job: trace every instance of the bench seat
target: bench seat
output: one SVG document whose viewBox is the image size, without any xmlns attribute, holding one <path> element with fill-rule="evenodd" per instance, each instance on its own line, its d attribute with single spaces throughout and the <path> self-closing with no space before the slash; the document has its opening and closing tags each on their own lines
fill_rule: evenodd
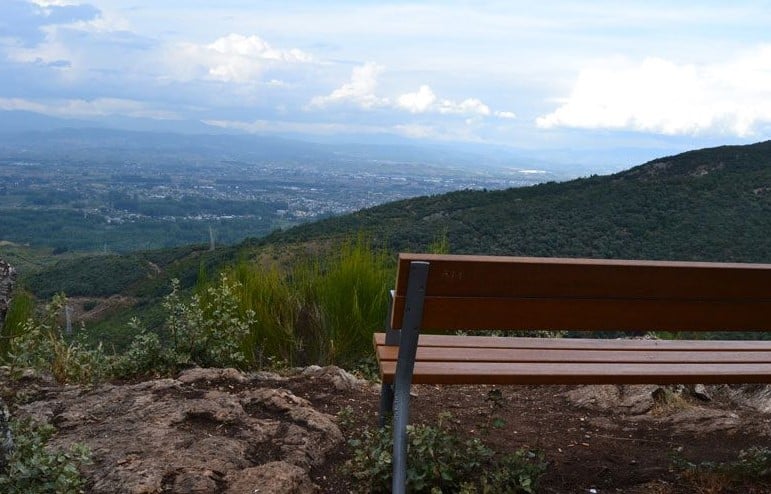
<svg viewBox="0 0 771 494">
<path fill-rule="evenodd" d="M 414 384 L 670 384 L 722 383 L 726 384 L 767 383 L 771 374 L 771 341 L 709 341 L 592 339 L 580 338 L 553 338 L 420 335 L 412 380 Z M 393 383 L 399 347 L 385 345 L 385 333 L 376 333 L 374 339 L 383 383 Z"/>
</svg>

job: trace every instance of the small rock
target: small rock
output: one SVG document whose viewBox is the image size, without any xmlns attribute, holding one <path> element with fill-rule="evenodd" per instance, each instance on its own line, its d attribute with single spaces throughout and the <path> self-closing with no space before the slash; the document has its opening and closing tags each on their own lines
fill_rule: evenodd
<svg viewBox="0 0 771 494">
<path fill-rule="evenodd" d="M 712 399 L 711 395 L 709 394 L 705 385 L 703 384 L 697 384 L 693 386 L 692 393 L 695 397 L 703 401 L 711 401 Z"/>
<path fill-rule="evenodd" d="M 228 487 L 226 494 L 258 493 L 263 494 L 313 494 L 319 491 L 318 487 L 312 482 L 305 470 L 299 467 L 283 461 L 279 461 L 237 471 L 230 472 L 227 477 Z"/>
<path fill-rule="evenodd" d="M 343 391 L 352 390 L 368 386 L 367 381 L 358 378 L 341 368 L 334 366 L 321 367 L 313 365 L 306 368 L 302 371 L 302 375 L 316 378 L 325 379 L 332 383 L 337 390 Z"/>
<path fill-rule="evenodd" d="M 189 384 L 200 381 L 233 381 L 239 383 L 247 382 L 248 378 L 245 375 L 236 369 L 232 368 L 194 368 L 183 371 L 176 379 L 185 384 Z"/>
</svg>

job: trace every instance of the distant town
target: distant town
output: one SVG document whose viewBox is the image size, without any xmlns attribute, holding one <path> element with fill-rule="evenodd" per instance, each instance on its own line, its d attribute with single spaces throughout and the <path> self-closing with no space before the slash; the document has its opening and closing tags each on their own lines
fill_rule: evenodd
<svg viewBox="0 0 771 494">
<path fill-rule="evenodd" d="M 0 207 L 4 220 L 0 226 L 0 240 L 33 245 L 40 244 L 53 246 L 59 250 L 107 250 L 124 251 L 210 241 L 214 235 L 219 242 L 233 243 L 250 236 L 259 237 L 274 230 L 333 215 L 339 215 L 401 199 L 467 189 L 499 189 L 529 185 L 554 178 L 552 174 L 532 169 L 513 170 L 436 165 L 429 162 L 378 159 L 367 156 L 331 156 L 324 153 L 279 159 L 245 159 L 222 157 L 216 152 L 186 154 L 182 150 L 171 160 L 168 153 L 134 150 L 106 153 L 72 147 L 27 150 L 20 146 L 18 150 L 6 145 L 5 156 L 0 155 Z"/>
</svg>

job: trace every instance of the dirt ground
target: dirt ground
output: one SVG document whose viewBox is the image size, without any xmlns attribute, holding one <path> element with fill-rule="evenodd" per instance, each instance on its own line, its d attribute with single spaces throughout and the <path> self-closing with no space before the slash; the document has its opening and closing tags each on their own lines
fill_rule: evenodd
<svg viewBox="0 0 771 494">
<path fill-rule="evenodd" d="M 652 398 L 657 386 L 617 387 L 613 386 L 415 386 L 412 402 L 412 423 L 435 424 L 443 412 L 452 414 L 451 426 L 462 438 L 477 437 L 498 453 L 511 452 L 523 447 L 543 450 L 549 466 L 538 491 L 545 493 L 634 493 L 673 494 L 697 492 L 771 493 L 771 474 L 765 482 L 723 488 L 720 478 L 694 479 L 683 475 L 672 463 L 672 452 L 694 463 L 735 461 L 738 451 L 754 446 L 771 447 L 771 410 L 762 411 L 737 405 L 736 391 L 727 387 L 710 388 L 711 401 L 701 401 L 688 392 L 660 402 Z M 155 428 L 168 421 L 163 444 L 183 449 L 168 452 L 169 461 L 180 464 L 158 466 L 172 472 L 194 472 L 185 456 L 193 443 L 212 442 L 219 457 L 226 439 L 242 439 L 254 453 L 213 470 L 224 472 L 258 466 L 263 455 L 255 454 L 255 435 L 271 435 L 290 414 L 288 406 L 301 405 L 303 415 L 293 423 L 314 425 L 306 432 L 298 431 L 296 436 L 322 460 L 309 462 L 310 479 L 325 493 L 338 494 L 362 491 L 341 468 L 352 453 L 343 439 L 319 452 L 311 442 L 328 441 L 317 433 L 328 426 L 317 425 L 328 417 L 340 426 L 343 438 L 350 438 L 364 427 L 377 425 L 378 390 L 375 384 L 359 381 L 356 385 L 340 387 L 335 372 L 299 373 L 279 378 L 248 376 L 233 372 L 221 378 L 160 380 L 146 383 L 115 383 L 90 390 L 29 381 L 4 389 L 3 395 L 14 411 L 45 416 L 60 429 L 61 442 L 90 440 L 97 457 L 90 473 L 94 478 L 88 492 L 111 492 L 97 489 L 129 464 L 148 469 L 157 451 L 143 451 L 135 440 L 126 440 L 126 451 L 118 451 L 122 435 L 157 436 L 157 432 L 137 433 L 136 427 L 152 421 Z M 212 482 L 212 492 L 231 492 L 227 475 Z M 166 403 L 169 412 L 149 411 L 171 396 L 180 401 Z M 166 472 L 159 492 L 175 492 Z M 344 422 L 334 418 L 345 408 L 353 420 Z M 258 394 L 268 400 L 258 405 Z M 108 436 L 108 445 L 97 442 Z M 150 421 L 139 414 L 149 412 Z M 215 400 L 222 408 L 214 409 Z"/>
<path fill-rule="evenodd" d="M 439 414 L 450 411 L 454 429 L 463 437 L 479 437 L 496 452 L 512 452 L 523 447 L 541 449 L 548 459 L 548 470 L 540 485 L 539 493 L 637 493 L 668 494 L 701 492 L 771 493 L 771 477 L 765 484 L 747 484 L 727 489 L 721 488 L 720 479 L 688 479 L 672 465 L 673 452 L 692 462 L 732 462 L 740 450 L 755 446 L 771 447 L 771 414 L 736 407 L 725 397 L 715 396 L 708 404 L 690 396 L 662 405 L 641 398 L 657 387 L 626 387 L 632 397 L 607 396 L 607 386 L 502 386 L 427 386 L 416 386 L 411 408 L 412 423 L 436 424 Z M 372 393 L 329 395 L 316 389 L 304 389 L 302 385 L 292 390 L 333 414 L 343 407 L 353 407 L 357 421 L 353 428 L 377 423 L 377 398 Z M 311 473 L 324 492 L 337 494 L 355 492 L 356 488 L 338 468 L 349 456 L 348 449 L 342 449 L 321 468 Z M 504 426 L 485 433 L 491 417 L 502 420 Z M 353 431 L 344 429 L 347 438 Z"/>
</svg>

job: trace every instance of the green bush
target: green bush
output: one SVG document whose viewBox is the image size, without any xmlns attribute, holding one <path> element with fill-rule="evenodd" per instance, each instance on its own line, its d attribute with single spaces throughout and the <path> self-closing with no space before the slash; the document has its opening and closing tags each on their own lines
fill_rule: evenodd
<svg viewBox="0 0 771 494">
<path fill-rule="evenodd" d="M 463 441 L 444 427 L 445 417 L 440 417 L 438 426 L 415 425 L 408 428 L 407 491 L 416 493 L 477 492 L 488 494 L 497 493 L 535 493 L 539 478 L 546 472 L 546 463 L 542 454 L 523 449 L 496 460 L 493 451 L 487 448 L 477 437 Z M 361 487 L 368 492 L 390 492 L 392 477 L 392 436 L 390 427 L 374 428 L 367 427 L 347 442 L 352 449 L 352 457 L 345 467 L 348 473 L 359 482 Z"/>
<path fill-rule="evenodd" d="M 764 447 L 751 447 L 738 453 L 736 460 L 728 462 L 706 462 L 694 463 L 687 460 L 679 453 L 673 454 L 672 461 L 676 469 L 679 473 L 680 481 L 695 491 L 700 490 L 706 485 L 713 486 L 719 485 L 721 489 L 732 492 L 744 485 L 760 483 L 765 486 L 771 487 L 771 449 Z"/>
<path fill-rule="evenodd" d="M 151 332 L 141 327 L 138 319 L 132 318 L 129 322 L 129 330 L 135 335 L 127 350 L 123 353 L 113 358 L 110 372 L 113 377 L 124 378 L 153 375 L 168 375 L 175 371 L 179 360 L 174 352 L 162 343 L 157 333 Z"/>
<path fill-rule="evenodd" d="M 50 372 L 59 383 L 94 383 L 103 377 L 108 367 L 107 359 L 99 345 L 92 349 L 77 339 L 65 337 L 60 321 L 62 312 L 66 304 L 66 298 L 61 294 L 54 297 L 40 317 L 29 317 L 14 336 L 10 339 L 7 360 L 11 367 L 12 375 L 16 375 L 21 369 L 30 368 L 43 372 Z"/>
<path fill-rule="evenodd" d="M 36 425 L 29 421 L 12 421 L 10 425 L 14 439 L 14 449 L 9 458 L 7 471 L 0 475 L 0 491 L 9 494 L 78 494 L 83 492 L 86 483 L 79 470 L 81 466 L 91 464 L 90 453 L 85 446 L 77 444 L 66 450 L 52 450 L 45 446 L 56 431 L 52 425 Z"/>
<path fill-rule="evenodd" d="M 219 284 L 207 287 L 205 298 L 194 294 L 189 302 L 183 302 L 179 292 L 179 281 L 172 280 L 172 293 L 167 296 L 163 304 L 167 312 L 167 327 L 172 337 L 174 352 L 178 361 L 183 364 L 188 362 L 207 367 L 227 367 L 246 368 L 248 363 L 253 360 L 247 340 L 250 329 L 255 323 L 255 313 L 249 309 L 242 311 L 239 306 L 237 296 L 241 284 L 229 280 L 224 273 L 220 278 Z"/>
</svg>

